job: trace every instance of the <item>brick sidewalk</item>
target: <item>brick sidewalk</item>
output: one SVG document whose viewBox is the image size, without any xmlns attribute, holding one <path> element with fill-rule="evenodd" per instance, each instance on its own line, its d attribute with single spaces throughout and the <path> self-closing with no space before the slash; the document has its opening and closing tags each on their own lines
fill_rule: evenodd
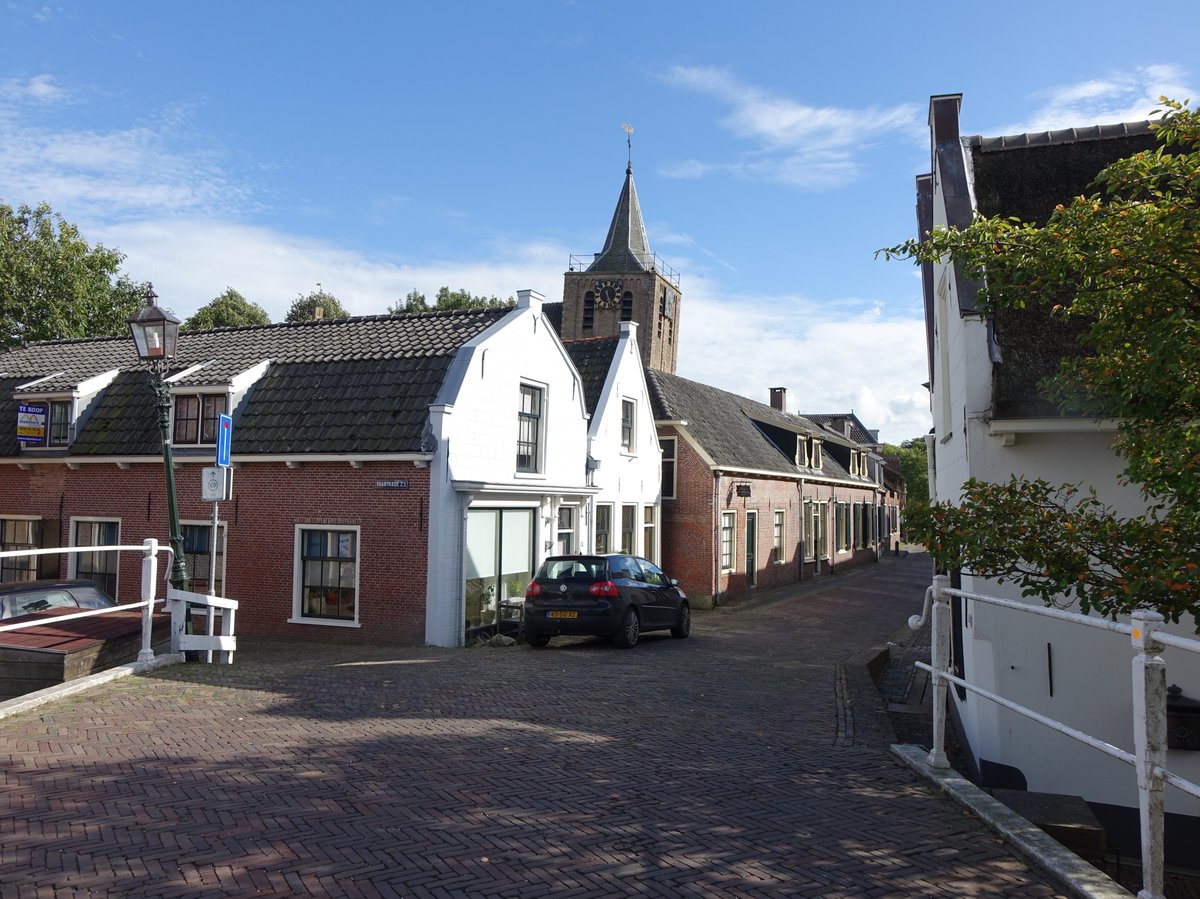
<svg viewBox="0 0 1200 899">
<path fill-rule="evenodd" d="M 116 682 L 0 722 L 5 811 L 0 821 L 0 895 L 4 897 L 325 895 L 334 896 L 1054 896 L 1062 894 L 1046 874 L 1030 869 L 977 820 L 934 792 L 889 755 L 885 705 L 846 660 L 888 639 L 918 607 L 928 576 L 928 559 L 916 555 L 740 607 L 697 613 L 691 640 L 651 635 L 629 652 L 586 638 L 536 651 L 527 648 L 448 650 L 244 642 L 235 666 L 179 666 Z"/>
</svg>

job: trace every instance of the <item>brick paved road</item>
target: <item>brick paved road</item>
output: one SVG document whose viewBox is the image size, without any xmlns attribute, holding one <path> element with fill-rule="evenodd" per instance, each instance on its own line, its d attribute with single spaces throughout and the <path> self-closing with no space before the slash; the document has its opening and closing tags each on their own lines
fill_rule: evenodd
<svg viewBox="0 0 1200 899">
<path fill-rule="evenodd" d="M 651 636 L 630 652 L 585 639 L 558 647 L 460 650 L 313 647 L 294 643 L 250 644 L 233 667 L 180 666 L 117 682 L 0 723 L 5 808 L 0 823 L 0 897 L 325 895 L 338 896 L 1051 896 L 1060 894 L 1046 876 L 1020 862 L 976 820 L 933 792 L 888 755 L 886 715 L 845 660 L 892 634 L 917 607 L 929 568 L 920 556 L 884 563 L 777 601 L 698 615 L 691 640 Z"/>
</svg>

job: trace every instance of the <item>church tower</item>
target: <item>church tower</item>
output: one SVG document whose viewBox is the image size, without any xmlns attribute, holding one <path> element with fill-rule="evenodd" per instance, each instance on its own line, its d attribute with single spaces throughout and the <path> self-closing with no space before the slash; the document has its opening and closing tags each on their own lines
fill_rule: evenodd
<svg viewBox="0 0 1200 899">
<path fill-rule="evenodd" d="M 566 341 L 597 337 L 619 337 L 621 321 L 638 322 L 638 338 L 644 367 L 674 374 L 676 369 L 681 299 L 678 274 L 650 251 L 630 163 L 603 250 L 589 260 L 571 256 L 569 271 L 564 274 L 562 337 Z"/>
</svg>

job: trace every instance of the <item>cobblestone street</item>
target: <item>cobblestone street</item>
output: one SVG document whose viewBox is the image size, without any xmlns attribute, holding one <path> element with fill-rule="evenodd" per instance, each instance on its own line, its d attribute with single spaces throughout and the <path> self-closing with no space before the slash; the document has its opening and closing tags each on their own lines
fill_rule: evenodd
<svg viewBox="0 0 1200 899">
<path fill-rule="evenodd" d="M 927 557 L 915 555 L 735 607 L 697 614 L 691 639 L 652 635 L 628 652 L 594 639 L 556 642 L 541 652 L 523 646 L 449 651 L 424 648 L 344 647 L 244 640 L 234 666 L 183 665 L 117 681 L 0 722 L 5 811 L 0 826 L 0 892 L 4 897 L 325 895 L 334 896 L 1057 896 L 1062 892 L 1048 876 L 1027 866 L 977 820 L 921 782 L 891 756 L 886 704 L 853 658 L 887 641 L 919 607 L 929 570 Z"/>
</svg>

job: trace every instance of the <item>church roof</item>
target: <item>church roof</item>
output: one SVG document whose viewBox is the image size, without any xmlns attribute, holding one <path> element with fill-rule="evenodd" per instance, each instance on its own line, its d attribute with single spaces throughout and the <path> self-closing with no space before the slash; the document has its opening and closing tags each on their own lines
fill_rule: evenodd
<svg viewBox="0 0 1200 899">
<path fill-rule="evenodd" d="M 604 248 L 595 258 L 588 271 L 648 271 L 653 269 L 653 255 L 650 249 L 633 178 L 632 165 L 628 164 L 625 180 L 610 226 Z"/>
</svg>

